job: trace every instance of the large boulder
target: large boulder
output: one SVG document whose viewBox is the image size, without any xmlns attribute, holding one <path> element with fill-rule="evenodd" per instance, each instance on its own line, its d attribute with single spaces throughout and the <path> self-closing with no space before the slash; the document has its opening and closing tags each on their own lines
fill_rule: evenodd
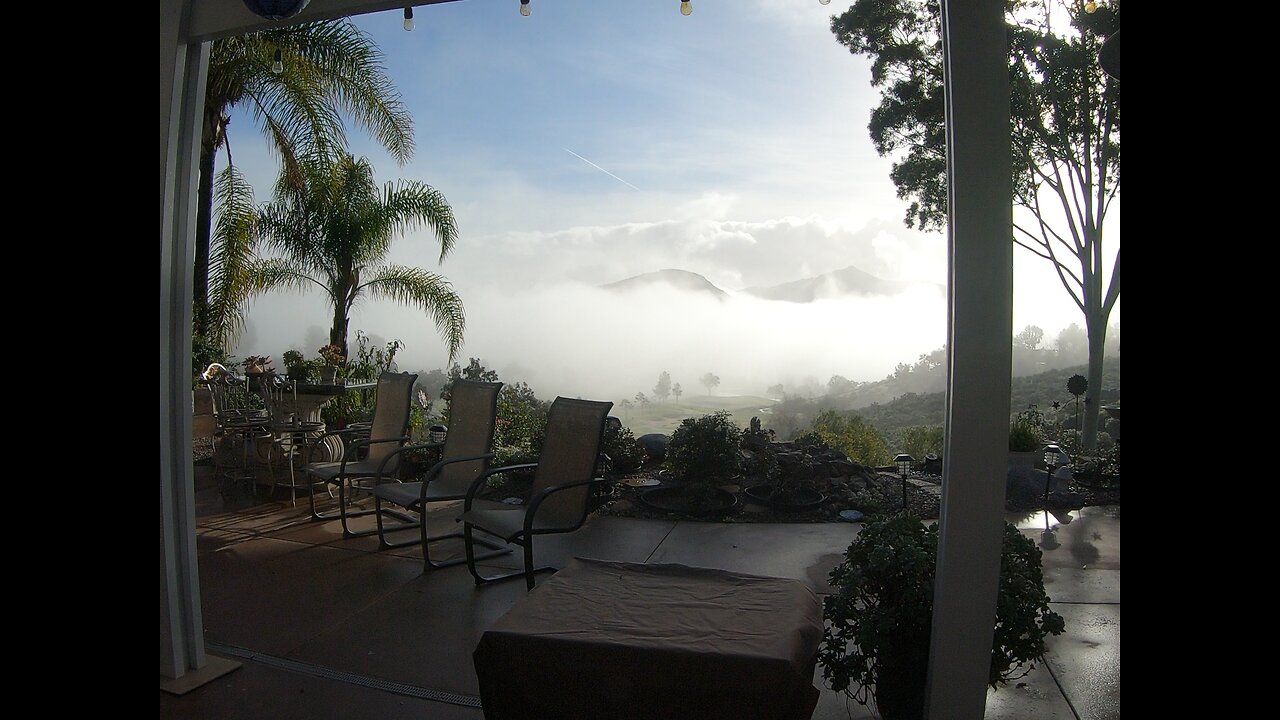
<svg viewBox="0 0 1280 720">
<path fill-rule="evenodd" d="M 661 463 L 665 460 L 666 451 L 670 441 L 670 437 L 666 435 L 658 433 L 651 433 L 639 437 L 636 441 L 643 449 L 647 457 L 646 464 L 651 466 L 656 464 Z"/>
</svg>

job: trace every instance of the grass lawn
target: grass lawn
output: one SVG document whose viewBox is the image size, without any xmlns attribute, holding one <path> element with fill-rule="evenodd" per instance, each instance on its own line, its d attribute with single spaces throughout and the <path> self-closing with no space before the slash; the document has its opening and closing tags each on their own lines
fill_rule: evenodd
<svg viewBox="0 0 1280 720">
<path fill-rule="evenodd" d="M 678 403 L 671 399 L 664 403 L 651 402 L 643 407 L 633 402 L 630 406 L 622 407 L 616 402 L 611 414 L 621 419 L 623 423 L 637 437 L 651 433 L 671 434 L 683 419 L 702 416 L 719 410 L 727 410 L 731 415 L 735 424 L 741 428 L 747 428 L 751 417 L 760 415 L 762 422 L 767 420 L 775 400 L 757 396 L 733 396 L 693 395 L 685 392 Z"/>
</svg>

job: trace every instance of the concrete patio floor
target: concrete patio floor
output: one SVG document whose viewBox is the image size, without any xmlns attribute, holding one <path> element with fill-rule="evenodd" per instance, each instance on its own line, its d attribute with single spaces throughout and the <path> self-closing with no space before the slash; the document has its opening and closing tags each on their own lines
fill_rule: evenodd
<svg viewBox="0 0 1280 720">
<path fill-rule="evenodd" d="M 428 718 L 480 720 L 478 688 L 471 655 L 482 633 L 526 593 L 521 580 L 476 587 L 463 565 L 424 574 L 418 547 L 378 551 L 376 537 L 343 539 L 338 521 L 311 522 L 304 501 L 255 498 L 226 503 L 208 478 L 208 468 L 197 468 L 198 555 L 207 654 L 241 663 L 241 667 L 180 696 L 161 690 L 161 719 L 211 719 Z M 1049 639 L 1046 660 L 1025 677 L 988 694 L 986 718 L 1118 718 L 1120 714 L 1120 508 L 1116 506 L 1076 510 L 1065 525 L 1050 515 L 1051 538 L 1044 538 L 1045 518 L 1040 513 L 1008 517 L 1043 548 L 1046 588 L 1054 609 L 1066 619 L 1067 633 Z M 862 526 L 848 523 L 790 524 L 679 522 L 593 516 L 577 533 L 539 538 L 536 561 L 559 566 L 574 556 L 642 563 L 677 563 L 799 579 L 821 594 L 830 591 L 825 578 Z M 814 720 L 877 717 L 870 709 L 824 688 Z M 459 540 L 432 544 L 433 560 L 462 554 Z M 446 508 L 431 514 L 441 530 L 452 527 L 456 509 Z M 519 552 L 489 561 L 491 569 L 520 567 Z M 815 671 L 815 686 L 822 688 L 821 666 Z"/>
</svg>

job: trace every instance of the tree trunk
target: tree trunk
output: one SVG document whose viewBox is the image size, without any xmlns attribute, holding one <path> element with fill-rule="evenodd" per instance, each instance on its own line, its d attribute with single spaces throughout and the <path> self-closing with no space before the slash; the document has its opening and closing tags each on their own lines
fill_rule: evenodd
<svg viewBox="0 0 1280 720">
<path fill-rule="evenodd" d="M 199 336 L 208 337 L 211 329 L 211 319 L 209 313 L 209 273 L 213 193 L 216 149 L 207 138 L 202 144 L 199 165 L 196 230 L 194 254 L 193 303 L 193 318 L 195 331 Z"/>
<path fill-rule="evenodd" d="M 345 306 L 341 303 L 336 303 L 334 316 L 330 334 L 330 343 L 339 347 L 344 358 L 349 358 L 348 354 L 347 337 L 349 321 Z"/>
<path fill-rule="evenodd" d="M 1086 321 L 1088 337 L 1088 369 L 1087 373 L 1088 388 L 1084 397 L 1082 444 L 1085 450 L 1096 450 L 1103 380 L 1103 366 L 1107 324 L 1107 319 L 1099 309 L 1092 312 Z"/>
</svg>

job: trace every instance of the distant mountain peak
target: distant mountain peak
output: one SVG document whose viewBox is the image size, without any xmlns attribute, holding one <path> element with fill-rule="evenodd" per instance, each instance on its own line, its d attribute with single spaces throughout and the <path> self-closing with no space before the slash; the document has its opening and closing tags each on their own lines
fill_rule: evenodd
<svg viewBox="0 0 1280 720">
<path fill-rule="evenodd" d="M 663 269 L 657 271 L 646 273 L 603 285 L 603 289 L 615 291 L 626 291 L 664 285 L 683 291 L 708 293 L 719 300 L 723 300 L 728 297 L 727 293 L 699 274 L 677 269 Z"/>
<path fill-rule="evenodd" d="M 885 280 L 866 272 L 855 266 L 848 267 L 808 278 L 775 285 L 746 288 L 743 292 L 765 299 L 799 303 L 806 303 L 821 299 L 852 295 L 865 296 L 886 296 L 898 294 L 920 283 L 905 281 L 895 281 Z"/>
</svg>

